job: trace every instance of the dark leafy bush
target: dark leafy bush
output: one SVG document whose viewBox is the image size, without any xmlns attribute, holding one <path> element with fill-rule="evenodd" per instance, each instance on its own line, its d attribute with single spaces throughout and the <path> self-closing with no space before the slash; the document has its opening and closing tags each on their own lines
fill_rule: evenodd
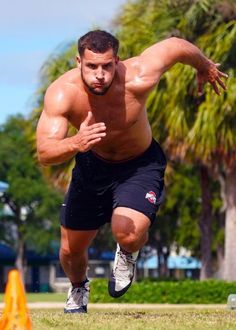
<svg viewBox="0 0 236 330">
<path fill-rule="evenodd" d="M 236 282 L 227 282 L 219 280 L 193 281 L 194 280 L 171 281 L 155 281 L 147 280 L 133 283 L 128 292 L 121 298 L 114 299 L 109 296 L 107 289 L 107 280 L 93 280 L 91 283 L 91 297 L 90 302 L 97 303 L 95 302 L 104 303 L 112 302 L 116 303 L 120 302 L 131 303 L 159 303 L 182 304 L 217 304 L 226 303 L 228 295 L 231 293 L 236 293 Z"/>
</svg>

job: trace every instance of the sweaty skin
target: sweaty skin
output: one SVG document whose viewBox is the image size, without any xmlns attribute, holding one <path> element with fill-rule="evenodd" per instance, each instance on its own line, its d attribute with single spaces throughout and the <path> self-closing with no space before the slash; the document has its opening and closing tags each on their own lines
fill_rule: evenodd
<svg viewBox="0 0 236 330">
<path fill-rule="evenodd" d="M 156 87 L 162 74 L 177 62 L 190 65 L 197 70 L 198 92 L 201 93 L 203 84 L 209 82 L 217 94 L 220 94 L 219 87 L 226 88 L 221 78 L 228 76 L 218 70 L 218 65 L 206 58 L 197 47 L 184 40 L 176 38 L 171 38 L 155 44 L 147 49 L 139 56 L 121 62 L 114 54 L 112 49 L 108 49 L 105 53 L 94 53 L 86 48 L 82 57 L 77 57 L 78 67 L 67 72 L 50 85 L 45 96 L 44 108 L 37 127 L 37 149 L 40 162 L 45 165 L 65 162 L 80 152 L 91 150 L 104 159 L 115 161 L 127 160 L 141 154 L 149 147 L 152 137 L 151 129 L 147 117 L 145 102 L 152 89 Z M 86 272 L 88 261 L 87 249 L 99 230 L 72 230 L 61 225 L 61 237 L 60 260 L 63 269 L 73 285 L 86 279 Z M 130 253 L 137 252 L 147 242 L 150 219 L 143 213 L 128 207 L 119 206 L 113 209 L 111 220 L 111 227 L 114 238 L 122 249 Z M 78 130 L 74 136 L 67 136 L 69 122 Z"/>
<path fill-rule="evenodd" d="M 82 58 L 78 57 L 78 67 L 65 73 L 49 86 L 45 96 L 45 104 L 37 128 L 37 147 L 39 160 L 44 165 L 61 163 L 71 158 L 78 152 L 84 152 L 90 149 L 107 160 L 118 161 L 125 160 L 137 156 L 146 150 L 151 143 L 152 135 L 145 107 L 145 103 L 150 92 L 158 83 L 162 74 L 173 65 L 178 62 L 190 65 L 197 70 L 198 92 L 201 93 L 203 83 L 209 82 L 217 94 L 220 94 L 219 85 L 224 89 L 226 88 L 221 78 L 228 76 L 217 69 L 219 65 L 206 58 L 197 47 L 187 41 L 176 38 L 169 38 L 146 49 L 141 55 L 121 62 L 113 53 L 112 48 L 104 53 L 95 53 L 87 49 Z M 71 137 L 67 137 L 68 125 L 69 121 L 77 129 L 77 133 Z"/>
</svg>

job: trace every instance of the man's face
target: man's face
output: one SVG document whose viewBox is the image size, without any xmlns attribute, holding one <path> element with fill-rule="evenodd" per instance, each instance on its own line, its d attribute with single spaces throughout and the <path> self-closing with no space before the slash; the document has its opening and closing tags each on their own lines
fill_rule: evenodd
<svg viewBox="0 0 236 330">
<path fill-rule="evenodd" d="M 78 66 L 81 70 L 81 76 L 84 84 L 86 85 L 90 92 L 96 95 L 104 95 L 108 90 L 112 84 L 116 69 L 116 66 L 118 62 L 118 57 L 114 56 L 112 48 L 104 53 L 95 53 L 87 49 L 86 48 L 84 54 L 81 59 L 80 57 L 77 58 L 78 62 Z"/>
</svg>

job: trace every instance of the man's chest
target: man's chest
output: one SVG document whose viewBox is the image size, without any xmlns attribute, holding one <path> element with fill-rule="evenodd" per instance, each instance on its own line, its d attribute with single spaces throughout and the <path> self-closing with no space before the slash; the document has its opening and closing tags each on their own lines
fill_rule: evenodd
<svg viewBox="0 0 236 330">
<path fill-rule="evenodd" d="M 112 131 L 125 130 L 131 128 L 139 119 L 141 114 L 144 110 L 144 101 L 138 99 L 131 94 L 121 95 L 118 94 L 113 97 L 106 98 L 102 96 L 100 96 L 94 99 L 92 98 L 90 99 L 78 100 L 72 110 L 70 116 L 71 122 L 78 128 L 85 117 L 86 118 L 88 111 L 91 111 L 93 114 L 93 119 L 90 124 L 95 123 L 104 122 L 106 125 L 108 131 Z"/>
</svg>

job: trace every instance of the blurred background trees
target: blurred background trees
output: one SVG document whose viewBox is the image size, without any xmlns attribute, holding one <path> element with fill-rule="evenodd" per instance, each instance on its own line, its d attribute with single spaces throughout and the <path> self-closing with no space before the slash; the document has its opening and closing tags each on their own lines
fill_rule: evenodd
<svg viewBox="0 0 236 330">
<path fill-rule="evenodd" d="M 62 199 L 62 195 L 49 185 L 45 180 L 42 173 L 37 165 L 35 157 L 32 148 L 32 144 L 30 140 L 32 124 L 21 116 L 10 117 L 5 124 L 0 127 L 0 138 L 1 142 L 0 155 L 0 175 L 1 179 L 9 184 L 9 188 L 0 198 L 1 203 L 4 207 L 1 212 L 0 231 L 0 240 L 13 248 L 16 253 L 16 266 L 20 271 L 24 279 L 24 271 L 27 266 L 25 257 L 26 249 L 34 249 L 42 253 L 49 252 L 52 247 L 51 243 L 59 237 L 58 213 Z"/>
<path fill-rule="evenodd" d="M 235 156 L 236 139 L 235 92 L 236 82 L 235 75 L 236 61 L 235 57 L 236 45 L 236 3 L 232 0 L 219 1 L 215 0 L 194 1 L 178 0 L 134 0 L 124 5 L 113 21 L 113 31 L 120 40 L 120 58 L 125 59 L 139 54 L 147 47 L 165 38 L 173 36 L 184 38 L 197 45 L 209 57 L 215 62 L 221 63 L 220 70 L 229 73 L 228 90 L 220 96 L 215 95 L 211 87 L 206 84 L 203 96 L 198 96 L 194 69 L 188 66 L 177 64 L 167 72 L 163 76 L 157 88 L 153 90 L 148 99 L 147 105 L 148 113 L 154 136 L 164 148 L 169 160 L 166 177 L 167 196 L 158 216 L 158 220 L 151 229 L 149 244 L 157 247 L 160 254 L 164 247 L 169 250 L 174 243 L 178 247 L 184 246 L 202 260 L 201 279 L 210 278 L 217 270 L 219 276 L 228 280 L 236 280 L 236 242 L 234 238 L 236 231 L 236 179 Z M 44 93 L 51 82 L 66 71 L 75 67 L 76 43 L 71 43 L 59 47 L 45 63 L 41 70 L 39 88 L 36 93 L 36 102 L 28 123 L 32 126 L 29 135 L 34 147 L 34 133 L 38 118 L 42 110 Z M 74 161 L 72 160 L 67 163 L 42 169 L 47 180 L 60 190 L 66 191 Z M 109 235 L 109 228 L 102 229 L 101 247 L 109 236 L 109 247 L 114 244 Z M 75 129 L 71 127 L 69 133 L 74 135 Z"/>
</svg>

